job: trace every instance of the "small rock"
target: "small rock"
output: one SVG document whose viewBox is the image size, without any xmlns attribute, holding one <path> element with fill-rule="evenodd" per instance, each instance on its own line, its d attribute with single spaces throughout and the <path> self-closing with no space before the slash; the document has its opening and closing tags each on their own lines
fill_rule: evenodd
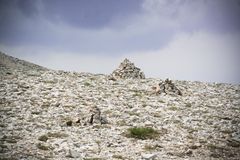
<svg viewBox="0 0 240 160">
<path fill-rule="evenodd" d="M 74 150 L 69 149 L 69 152 L 67 156 L 65 157 L 73 158 L 77 158 L 81 157 L 81 154 L 78 152 Z"/>
<path fill-rule="evenodd" d="M 117 79 L 112 76 L 110 76 L 109 75 L 108 80 L 116 81 Z"/>
<path fill-rule="evenodd" d="M 72 126 L 72 123 L 74 123 L 70 120 L 66 122 L 67 126 Z"/>
<path fill-rule="evenodd" d="M 228 146 L 229 146 L 237 148 L 240 147 L 240 142 L 234 139 L 232 139 L 228 140 L 228 144 L 227 142 Z"/>
<path fill-rule="evenodd" d="M 41 141 L 46 142 L 48 139 L 49 138 L 45 135 L 43 135 L 39 137 L 38 140 Z"/>
<path fill-rule="evenodd" d="M 142 159 L 149 160 L 154 160 L 157 156 L 157 154 L 142 154 Z"/>
<path fill-rule="evenodd" d="M 37 146 L 39 149 L 44 150 L 49 150 L 50 147 L 42 143 L 38 143 Z"/>
<path fill-rule="evenodd" d="M 189 156 L 193 154 L 193 151 L 189 149 L 190 150 L 188 150 L 184 153 Z"/>
<path fill-rule="evenodd" d="M 194 144 L 188 147 L 191 149 L 197 149 L 201 147 L 201 144 L 199 143 L 195 143 L 197 144 Z"/>
<path fill-rule="evenodd" d="M 107 124 L 108 122 L 106 118 L 104 117 L 100 117 L 100 120 L 101 124 Z"/>
<path fill-rule="evenodd" d="M 77 123 L 81 123 L 81 120 L 79 119 L 75 122 Z"/>
<path fill-rule="evenodd" d="M 145 121 L 147 122 L 144 122 L 145 126 L 153 126 L 153 123 L 149 121 Z"/>
</svg>

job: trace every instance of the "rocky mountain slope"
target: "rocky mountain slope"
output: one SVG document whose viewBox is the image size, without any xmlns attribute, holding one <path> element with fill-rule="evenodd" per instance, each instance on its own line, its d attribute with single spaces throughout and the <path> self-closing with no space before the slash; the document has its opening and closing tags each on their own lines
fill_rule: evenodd
<svg viewBox="0 0 240 160">
<path fill-rule="evenodd" d="M 140 159 L 236 159 L 240 159 L 240 85 L 194 82 L 173 80 L 173 81 L 149 78 L 137 79 L 133 77 L 131 79 L 113 78 L 107 75 L 49 70 L 21 61 L 4 56 L 8 61 L 3 62 L 1 53 L 0 69 L 0 159 L 57 159 Z M 157 134 L 149 138 L 140 138 L 128 136 L 130 129 L 136 127 L 152 128 Z M 173 92 L 177 90 L 182 92 Z"/>
<path fill-rule="evenodd" d="M 0 53 L 0 67 L 4 67 L 13 69 L 30 70 L 47 70 L 47 68 L 31 63 L 11 56 L 9 56 L 1 52 Z"/>
</svg>

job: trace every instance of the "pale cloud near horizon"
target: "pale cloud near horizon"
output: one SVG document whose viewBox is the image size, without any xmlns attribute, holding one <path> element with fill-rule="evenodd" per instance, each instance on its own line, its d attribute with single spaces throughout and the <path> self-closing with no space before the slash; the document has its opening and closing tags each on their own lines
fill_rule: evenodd
<svg viewBox="0 0 240 160">
<path fill-rule="evenodd" d="M 90 0 L 98 4 L 99 8 L 95 8 L 86 1 L 73 1 L 72 10 L 61 12 L 66 5 L 66 1 L 50 1 L 52 2 L 42 0 L 36 1 L 28 1 L 14 0 L 15 4 L 8 3 L 9 7 L 5 7 L 0 6 L 0 18 L 3 22 L 0 28 L 0 50 L 6 53 L 35 63 L 53 69 L 67 70 L 84 72 L 103 73 L 109 74 L 115 69 L 124 58 L 128 58 L 143 70 L 148 77 L 170 78 L 174 79 L 207 81 L 210 82 L 217 82 L 240 83 L 239 69 L 240 51 L 240 23 L 238 20 L 240 13 L 240 1 L 236 0 L 200 0 L 196 1 L 192 0 L 151 0 L 133 1 L 128 5 L 129 1 L 119 2 L 116 4 L 108 0 L 104 0 L 108 7 L 96 0 Z M 78 5 L 82 3 L 85 8 L 79 8 L 83 12 L 78 12 Z"/>
<path fill-rule="evenodd" d="M 167 78 L 185 80 L 212 82 L 224 82 L 239 83 L 240 78 L 238 73 L 240 66 L 239 61 L 240 57 L 239 53 L 240 47 L 238 42 L 240 41 L 240 35 L 238 34 L 233 35 L 231 34 L 220 35 L 203 32 L 198 32 L 189 34 L 183 33 L 176 35 L 171 43 L 164 48 L 157 50 L 142 52 L 137 52 L 125 53 L 119 56 L 89 55 L 82 55 L 72 52 L 61 52 L 39 48 L 36 50 L 37 47 L 30 48 L 26 47 L 20 48 L 7 48 L 1 45 L 0 47 L 7 49 L 4 51 L 11 53 L 17 53 L 12 56 L 26 55 L 22 57 L 18 57 L 42 65 L 51 69 L 83 72 L 87 72 L 109 74 L 118 67 L 119 63 L 125 58 L 128 58 L 144 71 L 147 77 Z M 23 52 L 33 53 L 35 54 L 23 54 Z M 41 50 L 45 50 L 45 54 L 42 54 Z"/>
</svg>

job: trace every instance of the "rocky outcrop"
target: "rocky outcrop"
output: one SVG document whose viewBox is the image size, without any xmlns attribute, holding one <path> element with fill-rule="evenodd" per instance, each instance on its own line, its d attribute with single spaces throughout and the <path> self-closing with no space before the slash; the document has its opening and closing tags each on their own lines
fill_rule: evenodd
<svg viewBox="0 0 240 160">
<path fill-rule="evenodd" d="M 110 76 L 110 78 L 121 79 L 145 79 L 145 76 L 143 72 L 141 72 L 140 68 L 136 67 L 135 67 L 134 63 L 130 62 L 128 59 L 124 59 L 124 60 L 119 66 L 116 70 L 114 70 Z"/>
</svg>

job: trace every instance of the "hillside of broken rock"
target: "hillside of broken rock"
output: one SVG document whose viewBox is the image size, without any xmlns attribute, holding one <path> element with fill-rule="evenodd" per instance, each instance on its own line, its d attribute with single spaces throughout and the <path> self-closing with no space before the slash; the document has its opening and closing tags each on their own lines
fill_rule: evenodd
<svg viewBox="0 0 240 160">
<path fill-rule="evenodd" d="M 179 95 L 162 93 L 153 95 L 152 87 L 165 80 L 155 78 L 137 79 L 124 79 L 110 80 L 108 75 L 47 70 L 38 70 L 5 66 L 1 65 L 0 74 L 0 154 L 1 159 L 101 159 L 198 159 L 239 159 L 240 155 L 240 85 L 183 81 L 171 80 L 183 94 Z M 154 139 L 137 139 L 125 136 L 126 131 L 133 127 L 151 127 L 159 133 Z M 92 124 L 88 123 L 94 108 L 98 108 L 102 114 L 97 117 L 100 121 L 93 121 Z M 105 123 L 101 123 L 103 118 Z"/>
</svg>

